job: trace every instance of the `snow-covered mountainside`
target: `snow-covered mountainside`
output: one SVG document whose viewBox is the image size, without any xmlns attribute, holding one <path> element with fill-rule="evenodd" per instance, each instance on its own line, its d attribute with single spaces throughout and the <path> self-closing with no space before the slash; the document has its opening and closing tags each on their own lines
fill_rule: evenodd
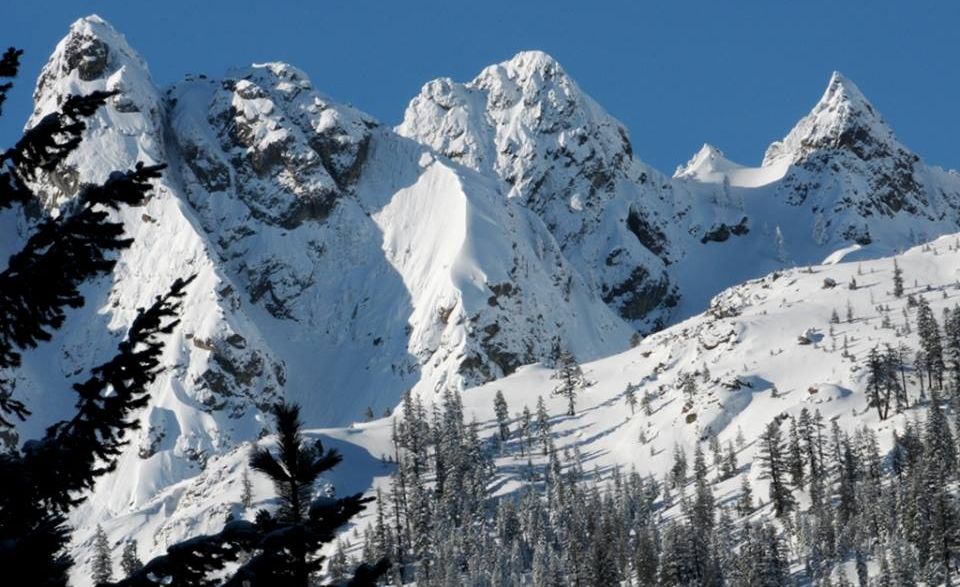
<svg viewBox="0 0 960 587">
<path fill-rule="evenodd" d="M 670 455 L 636 446 L 640 427 L 661 435 L 654 443 L 690 442 L 708 430 L 726 437 L 739 423 L 750 437 L 761 413 L 795 405 L 811 385 L 822 385 L 810 401 L 837 395 L 823 410 L 853 406 L 862 383 L 822 342 L 798 350 L 781 342 L 825 321 L 823 304 L 837 305 L 836 291 L 818 289 L 825 275 L 845 283 L 854 266 L 834 263 L 809 274 L 794 269 L 714 295 L 731 286 L 786 267 L 838 262 L 846 255 L 875 258 L 960 229 L 960 175 L 927 166 L 903 146 L 854 84 L 836 73 L 816 107 L 754 168 L 733 163 L 709 145 L 669 178 L 635 157 L 625 128 L 582 91 L 555 60 L 539 51 L 524 52 L 462 84 L 445 78 L 427 83 L 395 130 L 316 91 L 306 74 L 285 63 L 255 64 L 214 79 L 195 75 L 165 89 L 154 85 L 145 62 L 111 25 L 94 15 L 75 22 L 38 77 L 32 125 L 70 95 L 106 89 L 119 93 L 90 120 L 84 142 L 64 167 L 37 179 L 43 207 L 53 213 L 83 185 L 140 162 L 169 164 L 149 203 L 120 213 L 135 244 L 123 253 L 114 276 L 86 286 L 87 306 L 74 311 L 54 342 L 26 353 L 16 390 L 36 413 L 10 438 L 29 439 L 71 409 L 67 383 L 110 353 L 132 316 L 177 278 L 196 273 L 180 324 L 166 345 L 165 371 L 155 384 L 137 438 L 75 517 L 80 562 L 86 558 L 96 519 L 114 539 L 134 535 L 143 555 L 159 553 L 170 542 L 217 527 L 234 499 L 245 446 L 265 433 L 264 409 L 283 396 L 301 403 L 310 426 L 347 426 L 370 408 L 377 414 L 393 409 L 408 389 L 429 400 L 446 388 L 462 389 L 469 409 L 487 421 L 493 392 L 503 388 L 513 411 L 542 394 L 556 415 L 547 368 L 561 349 L 589 363 L 581 416 L 557 421 L 556 431 L 595 450 L 597 465 L 632 464 L 655 473 Z M 387 421 L 329 432 L 349 458 L 379 467 L 371 456 L 386 452 Z M 664 406 L 653 419 L 626 418 L 618 397 L 627 381 L 655 387 Z M 920 283 L 952 284 L 946 244 L 939 243 L 940 256 L 914 250 L 907 255 Z M 688 407 L 672 391 L 680 372 L 700 372 L 708 364 L 710 393 Z M 849 292 L 857 316 L 869 314 L 864 295 L 886 296 L 879 286 Z M 368 488 L 374 471 L 361 465 L 355 476 L 340 480 L 349 488 Z M 815 380 L 794 353 L 819 352 Z M 865 321 L 848 325 L 860 340 L 870 337 Z M 780 359 L 768 353 L 771 344 L 791 350 Z M 772 399 L 762 392 L 774 383 L 782 393 Z M 642 336 L 689 317 L 642 342 Z M 880 272 L 888 261 L 863 265 Z"/>
</svg>

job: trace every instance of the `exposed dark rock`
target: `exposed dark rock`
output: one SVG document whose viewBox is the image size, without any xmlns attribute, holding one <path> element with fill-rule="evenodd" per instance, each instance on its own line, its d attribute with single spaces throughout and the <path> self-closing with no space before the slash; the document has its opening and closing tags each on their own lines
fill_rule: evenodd
<svg viewBox="0 0 960 587">
<path fill-rule="evenodd" d="M 663 257 L 666 250 L 667 240 L 666 236 L 659 228 L 648 222 L 636 209 L 630 208 L 627 218 L 627 227 L 637 238 L 643 246 L 658 256 Z"/>
<path fill-rule="evenodd" d="M 83 35 L 72 37 L 65 53 L 69 70 L 77 70 L 79 78 L 84 81 L 92 81 L 102 76 L 108 64 L 109 58 L 109 48 L 103 41 L 96 37 Z"/>
<path fill-rule="evenodd" d="M 637 266 L 632 271 L 630 277 L 615 287 L 604 292 L 603 297 L 604 302 L 617 308 L 620 315 L 629 320 L 639 320 L 661 304 L 670 307 L 675 306 L 678 300 L 675 290 L 671 285 L 668 277 L 664 274 L 654 280 L 644 266 Z"/>
<path fill-rule="evenodd" d="M 748 221 L 747 217 L 743 217 L 736 225 L 730 226 L 725 223 L 721 223 L 711 228 L 701 239 L 701 243 L 714 242 L 723 242 L 729 239 L 730 235 L 737 236 L 742 236 L 749 233 Z"/>
</svg>

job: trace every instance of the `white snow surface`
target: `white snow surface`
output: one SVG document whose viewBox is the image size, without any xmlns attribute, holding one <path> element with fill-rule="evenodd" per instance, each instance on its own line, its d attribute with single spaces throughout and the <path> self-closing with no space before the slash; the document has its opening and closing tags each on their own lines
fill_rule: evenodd
<svg viewBox="0 0 960 587">
<path fill-rule="evenodd" d="M 733 163 L 708 144 L 670 179 L 635 157 L 625 128 L 585 93 L 548 54 L 532 50 L 485 69 L 470 83 L 441 79 L 426 84 L 394 131 L 317 91 L 304 72 L 284 63 L 255 64 L 214 79 L 196 75 L 165 89 L 153 84 L 145 62 L 110 24 L 95 16 L 76 21 L 39 76 L 30 126 L 72 94 L 115 88 L 121 92 L 91 119 L 84 140 L 65 168 L 37 180 L 42 203 L 53 212 L 82 185 L 139 162 L 169 164 L 149 203 L 120 215 L 135 244 L 121 254 L 115 274 L 85 286 L 86 306 L 73 311 L 53 342 L 26 353 L 16 389 L 36 414 L 16 430 L 22 442 L 71 412 L 70 384 L 111 354 L 133 315 L 178 278 L 195 272 L 179 328 L 170 336 L 150 406 L 139 416 L 142 426 L 118 463 L 75 514 L 75 583 L 84 586 L 95 522 L 102 523 L 114 543 L 133 536 L 145 558 L 186 537 L 218 529 L 226 512 L 244 515 L 237 504 L 246 451 L 269 428 L 264 409 L 283 396 L 301 403 L 308 423 L 348 459 L 330 479 L 341 493 L 372 488 L 387 471 L 377 457 L 388 452 L 389 418 L 353 426 L 369 405 L 377 415 L 393 409 L 408 388 L 429 400 L 446 387 L 461 389 L 469 412 L 492 434 L 492 397 L 502 388 L 513 413 L 545 396 L 560 448 L 575 445 L 602 473 L 618 465 L 661 474 L 673 447 L 712 433 L 728 440 L 739 426 L 751 440 L 773 415 L 811 405 L 848 428 L 863 423 L 888 431 L 864 411 L 862 374 L 828 347 L 830 338 L 798 348 L 796 337 L 814 328 L 825 334 L 831 309 L 850 300 L 858 320 L 835 328 L 858 356 L 893 333 L 878 327 L 875 305 L 889 303 L 897 317 L 903 303 L 888 294 L 891 260 L 872 260 L 960 230 L 960 175 L 925 165 L 904 147 L 855 85 L 835 73 L 820 103 L 754 168 Z M 899 264 L 936 307 L 955 303 L 958 254 L 947 237 L 904 253 Z M 546 365 L 555 346 L 573 351 L 594 383 L 582 395 L 577 417 L 566 418 Z M 660 393 L 654 417 L 630 416 L 621 394 L 629 381 Z M 675 386 L 680 372 L 700 371 L 705 363 L 711 374 L 694 405 L 685 407 Z M 28 226 L 23 216 L 3 214 L 6 253 L 15 250 Z M 860 265 L 859 290 L 821 289 L 825 276 L 847 284 Z M 505 456 L 500 493 L 518 487 Z M 258 500 L 270 494 L 264 480 L 255 478 Z M 668 325 L 629 350 L 631 340 Z M 741 464 L 752 460 L 752 445 L 740 454 Z M 752 385 L 729 391 L 733 379 Z"/>
</svg>

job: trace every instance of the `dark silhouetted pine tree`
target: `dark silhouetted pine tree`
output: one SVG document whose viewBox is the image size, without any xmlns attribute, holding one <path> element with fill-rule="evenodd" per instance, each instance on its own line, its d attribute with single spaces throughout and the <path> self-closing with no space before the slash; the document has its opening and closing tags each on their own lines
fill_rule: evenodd
<svg viewBox="0 0 960 587">
<path fill-rule="evenodd" d="M 142 568 L 143 564 L 139 557 L 136 540 L 127 540 L 124 546 L 121 556 L 121 569 L 125 577 L 131 576 Z"/>
</svg>

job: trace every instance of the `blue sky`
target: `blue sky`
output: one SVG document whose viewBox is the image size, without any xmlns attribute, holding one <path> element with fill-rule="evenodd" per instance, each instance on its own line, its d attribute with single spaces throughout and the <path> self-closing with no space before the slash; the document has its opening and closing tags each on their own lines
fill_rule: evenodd
<svg viewBox="0 0 960 587">
<path fill-rule="evenodd" d="M 819 98 L 834 68 L 856 82 L 885 116 L 903 142 L 930 163 L 960 169 L 960 2 L 931 0 L 923 2 L 815 0 L 695 1 L 679 2 L 527 0 L 469 2 L 425 0 L 209 1 L 169 2 L 56 0 L 9 0 L 0 23 L 0 44 L 19 46 L 27 51 L 21 78 L 0 121 L 0 145 L 12 143 L 29 111 L 29 98 L 37 72 L 73 19 L 95 12 L 112 22 L 147 60 L 156 81 L 166 85 L 189 73 L 222 74 L 228 67 L 269 60 L 288 61 L 306 71 L 318 88 L 340 101 L 349 102 L 391 125 L 399 122 L 406 104 L 426 81 L 442 75 L 466 82 L 486 65 L 504 60 L 523 49 L 541 49 L 555 56 L 586 91 L 629 128 L 637 156 L 669 174 L 708 141 L 742 164 L 758 164 L 768 143 L 783 136 Z"/>
</svg>

